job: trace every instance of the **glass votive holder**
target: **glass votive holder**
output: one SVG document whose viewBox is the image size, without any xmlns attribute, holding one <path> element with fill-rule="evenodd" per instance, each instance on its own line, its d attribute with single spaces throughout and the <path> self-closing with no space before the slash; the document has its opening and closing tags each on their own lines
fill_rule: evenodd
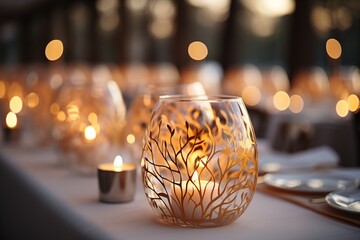
<svg viewBox="0 0 360 240">
<path fill-rule="evenodd" d="M 116 83 L 100 73 L 92 74 L 92 69 L 81 69 L 75 68 L 69 75 L 69 80 L 62 85 L 52 106 L 52 113 L 54 117 L 54 124 L 52 133 L 61 157 L 61 162 L 80 172 L 95 174 L 97 167 L 100 163 L 107 162 L 113 160 L 120 148 L 120 136 L 125 123 L 125 105 L 123 101 L 121 93 Z"/>
<path fill-rule="evenodd" d="M 144 191 L 150 205 L 161 222 L 180 226 L 203 227 L 221 226 L 232 223 L 241 215 L 249 205 L 253 197 L 256 185 L 258 169 L 258 155 L 255 134 L 245 106 L 241 98 L 228 96 L 209 97 L 205 96 L 190 97 L 182 96 L 161 96 L 155 106 L 145 134 L 143 153 L 141 161 Z"/>
<path fill-rule="evenodd" d="M 202 84 L 198 82 L 192 82 L 194 83 L 174 84 L 168 84 L 162 83 L 154 84 L 150 84 L 143 89 L 139 90 L 139 92 L 136 96 L 128 112 L 126 119 L 126 126 L 123 132 L 123 139 L 124 145 L 131 152 L 133 159 L 140 160 L 143 144 L 143 139 L 147 125 L 150 119 L 153 108 L 159 97 L 159 96 L 164 95 L 175 94 L 191 96 L 204 95 L 205 91 Z"/>
</svg>

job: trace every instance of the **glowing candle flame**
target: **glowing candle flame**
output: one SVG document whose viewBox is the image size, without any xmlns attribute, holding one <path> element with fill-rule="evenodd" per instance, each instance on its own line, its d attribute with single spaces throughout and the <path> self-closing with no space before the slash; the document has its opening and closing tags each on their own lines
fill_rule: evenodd
<svg viewBox="0 0 360 240">
<path fill-rule="evenodd" d="M 193 183 L 194 182 L 199 181 L 199 179 L 197 171 L 196 172 L 195 170 L 191 179 Z"/>
<path fill-rule="evenodd" d="M 11 112 L 9 112 L 6 116 L 6 125 L 10 128 L 15 128 L 17 124 L 17 117 L 15 113 Z"/>
<path fill-rule="evenodd" d="M 121 156 L 119 155 L 118 154 L 115 158 L 113 163 L 116 169 L 122 168 L 123 164 L 123 160 Z"/>
<path fill-rule="evenodd" d="M 97 134 L 96 135 L 96 131 L 94 127 L 92 126 L 87 126 L 85 129 L 85 130 L 84 134 L 86 139 L 89 140 L 93 140 L 95 139 Z"/>
</svg>

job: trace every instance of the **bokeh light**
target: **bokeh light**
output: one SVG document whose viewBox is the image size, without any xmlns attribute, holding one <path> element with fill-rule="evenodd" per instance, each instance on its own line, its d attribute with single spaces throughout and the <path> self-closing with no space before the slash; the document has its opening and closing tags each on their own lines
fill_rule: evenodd
<svg viewBox="0 0 360 240">
<path fill-rule="evenodd" d="M 0 80 L 0 100 L 2 97 L 3 99 L 6 93 L 6 87 L 5 82 Z"/>
<path fill-rule="evenodd" d="M 75 105 L 70 104 L 70 105 L 67 106 L 67 112 L 69 120 L 73 120 L 73 121 L 78 119 L 79 118 L 80 118 L 79 112 L 79 108 Z"/>
<path fill-rule="evenodd" d="M 347 102 L 348 101 L 343 100 L 339 100 L 336 105 L 336 112 L 338 115 L 338 116 L 342 117 L 346 117 L 348 114 L 349 110 L 349 106 Z"/>
<path fill-rule="evenodd" d="M 295 11 L 295 1 L 293 0 L 279 0 L 275 1 L 261 0 L 255 0 L 257 1 L 249 0 L 240 0 L 244 6 L 254 13 L 260 15 L 268 17 L 278 17 L 290 14 Z"/>
<path fill-rule="evenodd" d="M 37 93 L 33 92 L 32 92 L 27 95 L 26 103 L 27 101 L 27 106 L 30 108 L 34 108 L 38 106 L 39 104 L 39 97 Z"/>
<path fill-rule="evenodd" d="M 98 121 L 98 117 L 96 113 L 92 112 L 88 115 L 88 121 L 93 124 L 96 124 Z"/>
<path fill-rule="evenodd" d="M 241 94 L 241 96 L 246 104 L 250 106 L 254 106 L 258 104 L 260 102 L 261 98 L 261 93 L 259 89 L 255 86 L 246 86 L 243 90 Z"/>
<path fill-rule="evenodd" d="M 278 91 L 273 97 L 273 104 L 276 109 L 280 111 L 283 111 L 287 109 L 290 105 L 290 98 L 288 94 L 284 91 Z"/>
<path fill-rule="evenodd" d="M 6 116 L 6 125 L 10 128 L 15 128 L 17 124 L 17 117 L 15 113 L 13 112 L 9 112 Z"/>
<path fill-rule="evenodd" d="M 342 51 L 341 44 L 336 39 L 332 38 L 331 38 L 327 40 L 326 45 L 326 51 L 329 57 L 335 59 L 336 59 L 340 58 Z"/>
<path fill-rule="evenodd" d="M 190 44 L 188 47 L 188 53 L 191 58 L 198 61 L 202 60 L 206 58 L 208 54 L 208 49 L 206 45 L 202 42 L 199 41 L 195 41 L 191 43 Z"/>
<path fill-rule="evenodd" d="M 353 94 L 351 94 L 348 98 L 347 100 L 349 108 L 350 111 L 352 112 L 356 112 L 359 108 L 359 99 L 357 95 Z"/>
<path fill-rule="evenodd" d="M 63 44 L 61 40 L 56 39 L 51 41 L 47 44 L 47 45 L 45 49 L 45 55 L 48 60 L 53 61 L 57 60 L 62 56 L 63 52 L 64 49 Z"/>
<path fill-rule="evenodd" d="M 62 122 L 66 120 L 66 115 L 64 111 L 59 111 L 56 115 L 58 121 Z"/>
<path fill-rule="evenodd" d="M 85 129 L 84 135 L 87 140 L 93 140 L 95 139 L 97 134 L 96 135 L 96 131 L 94 127 L 90 125 L 91 126 L 87 126 Z"/>
<path fill-rule="evenodd" d="M 23 107 L 23 103 L 20 97 L 19 96 L 16 96 L 12 97 L 9 103 L 9 107 L 12 112 L 17 113 L 21 112 L 21 111 Z"/>
<path fill-rule="evenodd" d="M 292 111 L 294 113 L 298 113 L 302 111 L 304 106 L 304 102 L 301 96 L 295 94 L 290 97 L 290 103 L 289 107 L 290 111 Z"/>
<path fill-rule="evenodd" d="M 135 143 L 135 139 L 136 140 L 134 135 L 133 134 L 129 134 L 128 136 L 127 134 L 127 141 L 130 145 L 131 144 Z"/>
<path fill-rule="evenodd" d="M 60 107 L 58 103 L 52 103 L 50 106 L 50 113 L 54 115 L 57 115 L 60 110 Z"/>
<path fill-rule="evenodd" d="M 165 19 L 157 19 L 153 21 L 152 21 L 150 25 L 149 24 L 149 29 L 152 35 L 157 38 L 160 39 L 164 39 L 170 37 L 171 37 L 174 32 L 174 29 L 173 22 L 169 20 Z"/>
</svg>

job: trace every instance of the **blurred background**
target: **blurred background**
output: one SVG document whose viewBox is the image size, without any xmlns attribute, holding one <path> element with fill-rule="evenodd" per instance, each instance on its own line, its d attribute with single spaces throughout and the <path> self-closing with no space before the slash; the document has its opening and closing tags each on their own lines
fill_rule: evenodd
<svg viewBox="0 0 360 240">
<path fill-rule="evenodd" d="M 44 53 L 45 46 L 53 39 L 61 40 L 65 48 L 60 61 L 67 62 L 74 62 L 127 64 L 133 62 L 148 64 L 163 62 L 173 63 L 181 69 L 197 61 L 189 58 L 187 48 L 192 41 L 201 41 L 208 50 L 206 61 L 215 61 L 225 70 L 236 65 L 251 63 L 259 67 L 278 65 L 286 70 L 291 81 L 296 70 L 306 67 L 319 66 L 329 72 L 337 66 L 359 66 L 359 39 L 360 3 L 355 0 L 342 1 L 332 0 L 299 1 L 291 0 L 266 1 L 234 0 L 213 1 L 207 0 L 187 0 L 183 1 L 161 0 L 79 0 L 73 1 L 31 0 L 13 0 L 0 2 L 1 24 L 0 28 L 1 64 L 24 64 L 36 62 L 47 63 L 48 61 Z M 337 40 L 326 51 L 326 42 L 333 38 Z M 339 57 L 331 56 L 337 51 L 339 47 L 341 52 Z"/>
<path fill-rule="evenodd" d="M 182 1 L 168 0 L 16 0 L 4 1 L 0 1 L 0 98 L 1 104 L 0 115 L 3 128 L 3 142 L 17 134 L 14 129 L 22 125 L 40 125 L 44 129 L 47 124 L 54 139 L 52 120 L 46 120 L 46 116 L 56 115 L 57 121 L 63 117 L 53 99 L 57 98 L 64 82 L 71 78 L 74 69 L 82 69 L 91 75 L 101 74 L 116 82 L 121 92 L 127 111 L 127 120 L 132 111 L 134 100 L 144 86 L 154 83 L 158 84 L 201 83 L 207 94 L 228 94 L 241 96 L 248 108 L 258 139 L 266 139 L 274 150 L 292 153 L 324 145 L 329 146 L 339 154 L 341 166 L 360 166 L 359 156 L 360 32 L 360 2 L 356 0 L 279 0 L 275 1 L 263 0 L 186 0 Z M 122 137 L 129 143 L 135 142 L 132 132 Z M 22 108 L 13 97 L 19 97 Z"/>
</svg>

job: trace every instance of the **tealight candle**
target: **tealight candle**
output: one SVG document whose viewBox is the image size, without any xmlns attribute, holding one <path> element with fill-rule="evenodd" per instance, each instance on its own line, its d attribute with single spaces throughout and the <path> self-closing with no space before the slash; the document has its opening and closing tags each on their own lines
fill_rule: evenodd
<svg viewBox="0 0 360 240">
<path fill-rule="evenodd" d="M 98 168 L 99 195 L 100 201 L 105 202 L 111 203 L 115 203 L 128 202 L 133 200 L 136 186 L 136 166 L 133 164 L 124 164 L 121 156 L 117 155 L 113 163 L 104 163 L 99 165 Z"/>
<path fill-rule="evenodd" d="M 176 185 L 173 189 L 172 198 L 174 200 L 176 199 L 181 201 L 182 203 L 178 209 L 177 206 L 174 210 L 175 215 L 183 219 L 202 219 L 208 210 L 215 206 L 219 201 L 216 201 L 215 199 L 218 193 L 219 185 L 213 181 L 199 180 L 196 170 L 193 175 L 191 180 L 181 182 L 181 186 Z M 216 218 L 218 214 L 214 211 L 212 214 L 212 218 Z M 173 205 L 178 206 L 177 203 Z"/>
<path fill-rule="evenodd" d="M 4 128 L 4 141 L 7 142 L 16 142 L 20 140 L 20 136 L 21 134 L 19 125 L 18 120 L 18 118 L 16 114 L 12 112 L 8 112 L 6 116 Z"/>
</svg>

